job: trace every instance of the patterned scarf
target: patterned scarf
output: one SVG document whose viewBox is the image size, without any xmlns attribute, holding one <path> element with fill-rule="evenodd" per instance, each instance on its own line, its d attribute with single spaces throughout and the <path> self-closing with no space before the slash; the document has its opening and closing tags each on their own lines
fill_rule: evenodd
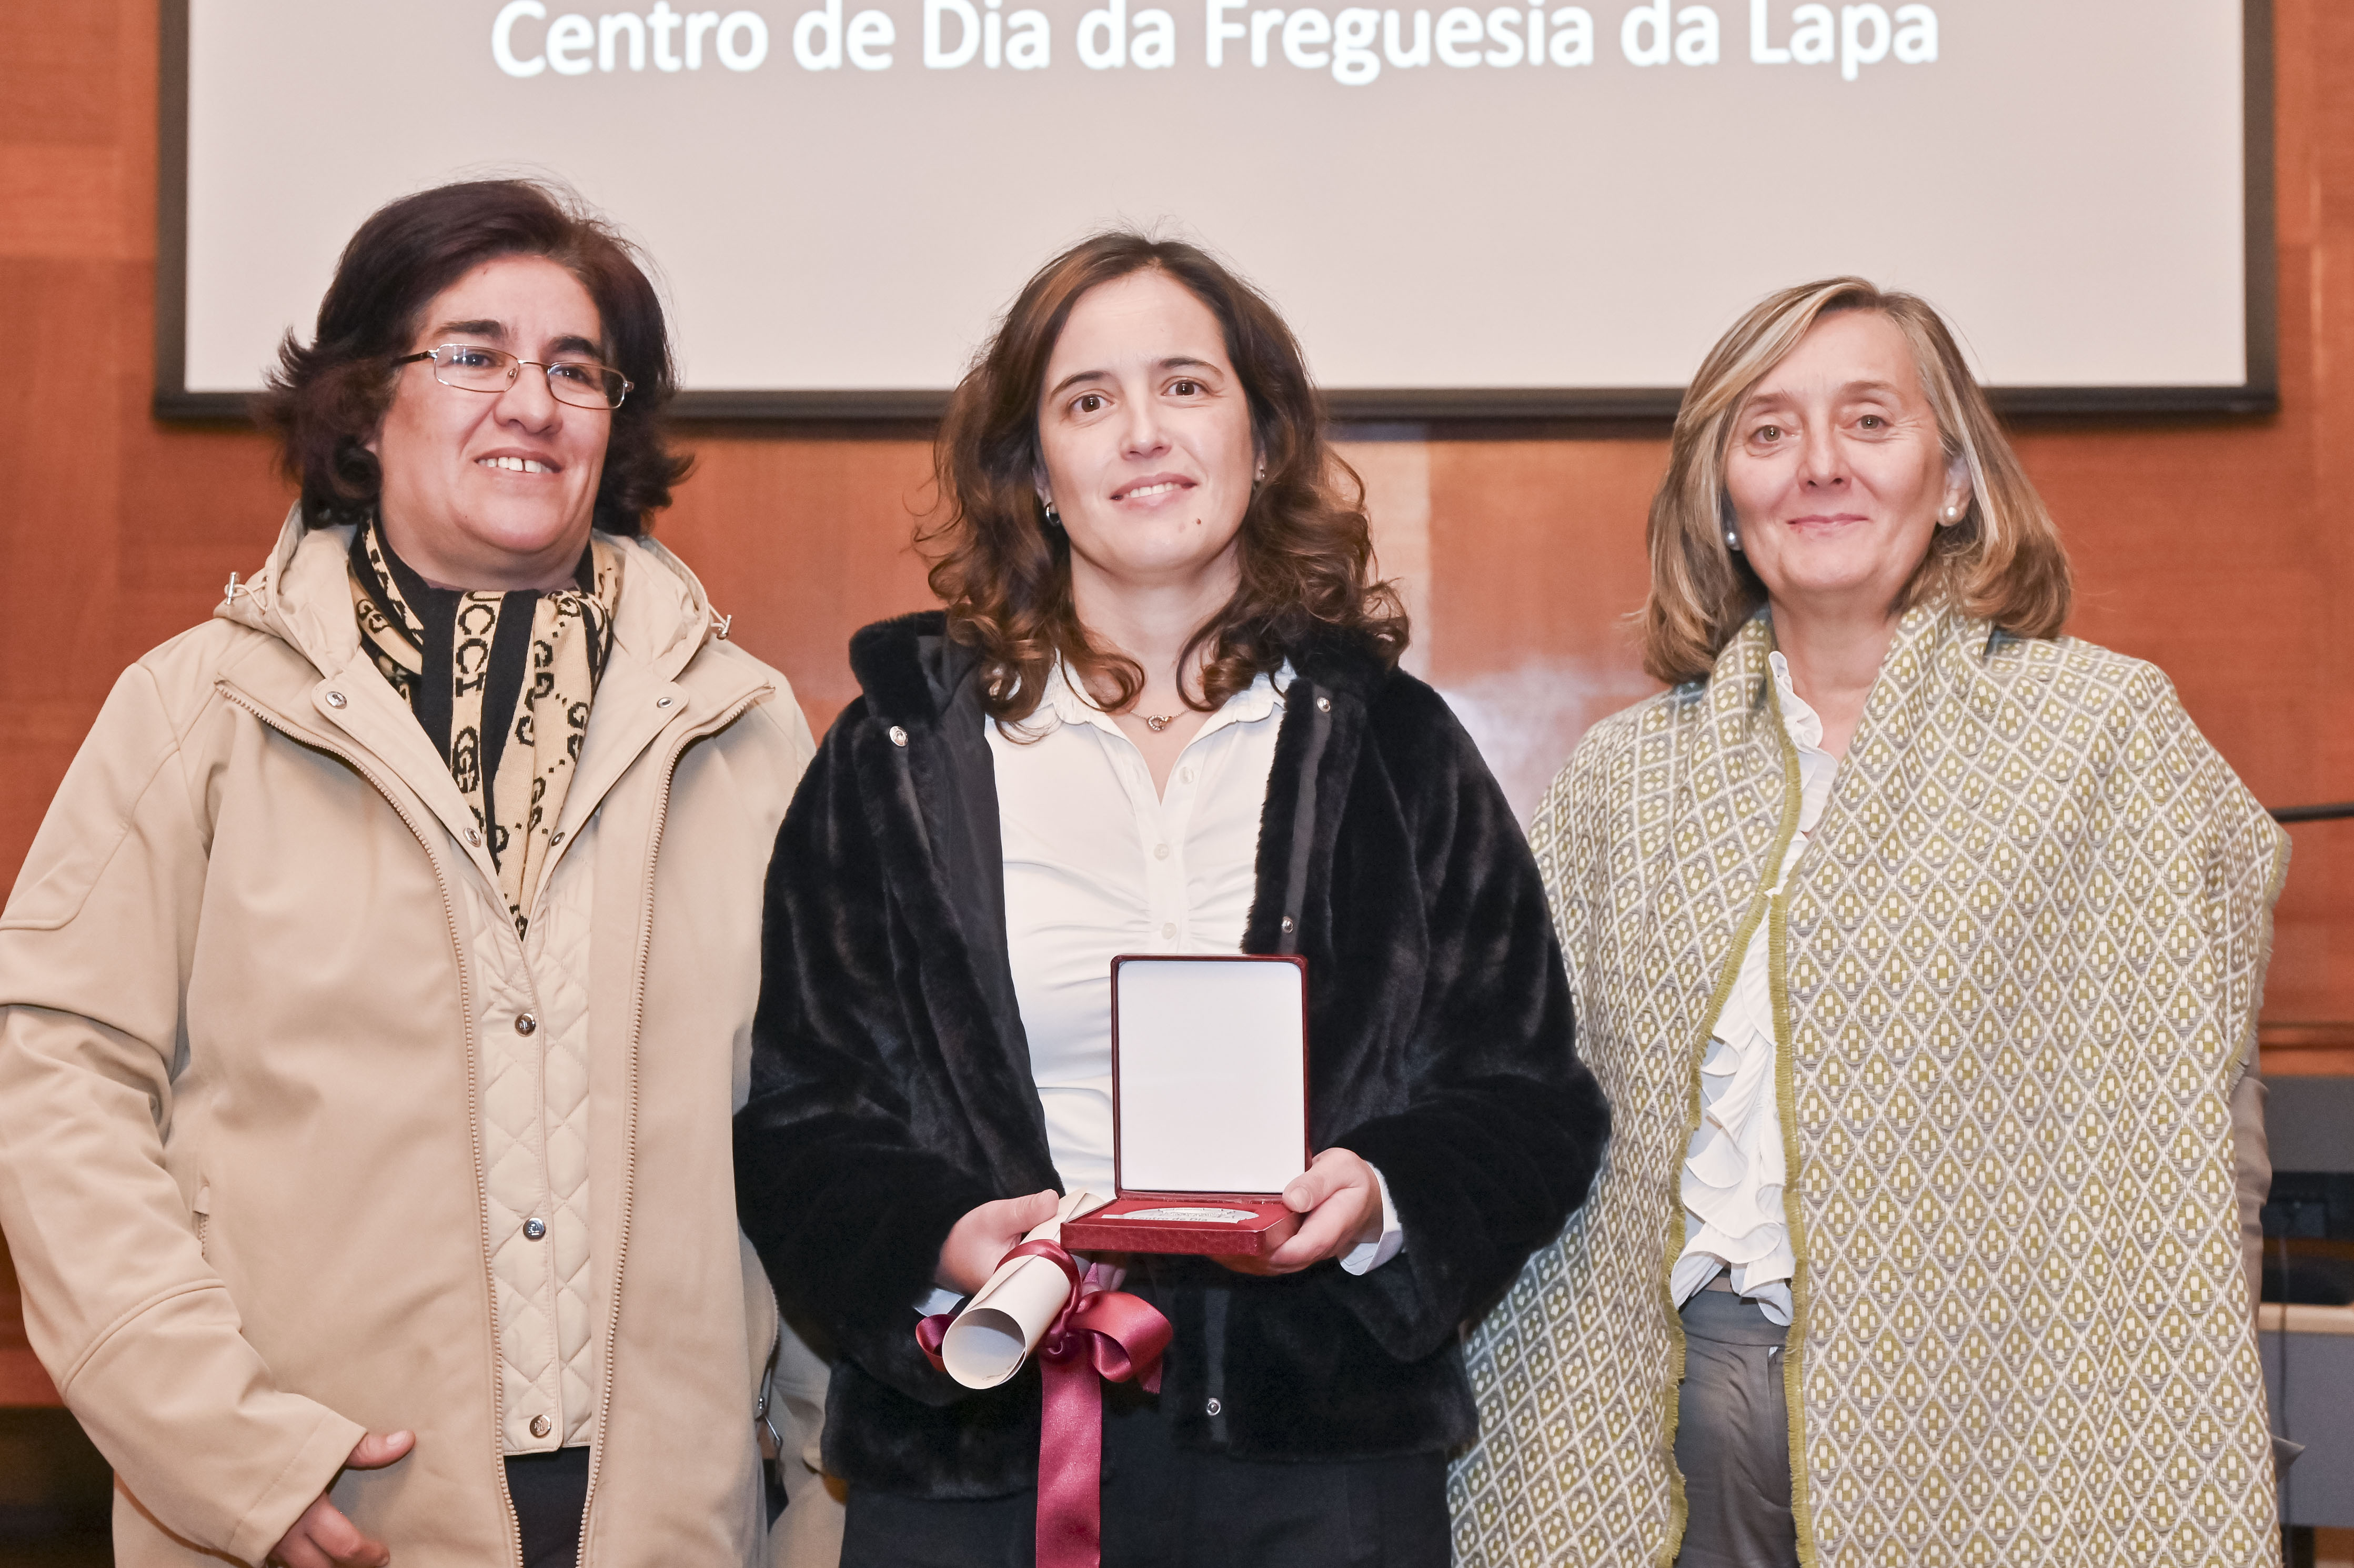
<svg viewBox="0 0 2354 1568">
<path fill-rule="evenodd" d="M 582 748 L 593 694 L 608 654 L 622 565 L 618 551 L 594 537 L 578 567 L 577 586 L 552 592 L 455 591 L 431 588 L 390 550 L 374 521 L 355 534 L 349 558 L 352 593 L 361 635 L 378 669 L 411 708 L 440 749 L 488 845 L 519 936 L 523 933 L 553 850 L 551 837 Z"/>
</svg>

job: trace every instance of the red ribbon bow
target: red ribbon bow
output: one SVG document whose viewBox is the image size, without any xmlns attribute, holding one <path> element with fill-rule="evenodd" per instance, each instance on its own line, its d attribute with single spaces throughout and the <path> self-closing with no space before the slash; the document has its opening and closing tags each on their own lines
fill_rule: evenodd
<svg viewBox="0 0 2354 1568">
<path fill-rule="evenodd" d="M 1069 1298 L 1038 1346 L 1044 1383 L 1036 1526 L 1036 1568 L 1100 1568 L 1101 1383 L 1134 1380 L 1148 1392 L 1159 1393 L 1161 1359 L 1172 1332 L 1168 1320 L 1150 1304 L 1126 1292 L 1088 1287 L 1087 1273 L 1058 1243 L 1027 1241 L 1010 1250 L 999 1265 L 1029 1255 L 1055 1262 L 1069 1282 Z M 916 1330 L 919 1345 L 935 1367 L 945 1370 L 940 1349 L 953 1315 L 938 1314 L 921 1319 Z"/>
</svg>

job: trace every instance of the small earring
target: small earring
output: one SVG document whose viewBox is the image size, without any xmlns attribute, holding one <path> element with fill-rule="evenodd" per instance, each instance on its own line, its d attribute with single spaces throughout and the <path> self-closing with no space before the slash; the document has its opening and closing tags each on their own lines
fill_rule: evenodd
<svg viewBox="0 0 2354 1568">
<path fill-rule="evenodd" d="M 1050 500 L 1043 502 L 1044 522 L 1051 528 L 1059 531 L 1063 526 L 1059 513 L 1054 503 Z"/>
<path fill-rule="evenodd" d="M 1734 529 L 1728 527 L 1724 534 L 1724 539 L 1728 549 L 1735 553 L 1741 553 L 1743 548 L 1738 534 Z"/>
<path fill-rule="evenodd" d="M 1942 522 L 1948 525 L 1957 523 L 1963 515 L 1963 507 L 1949 504 L 1942 513 Z"/>
</svg>

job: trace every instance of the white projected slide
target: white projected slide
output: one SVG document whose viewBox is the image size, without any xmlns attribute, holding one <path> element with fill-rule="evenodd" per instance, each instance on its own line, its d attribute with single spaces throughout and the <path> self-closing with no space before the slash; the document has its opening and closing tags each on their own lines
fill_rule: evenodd
<svg viewBox="0 0 2354 1568">
<path fill-rule="evenodd" d="M 340 246 L 382 201 L 453 177 L 517 172 L 557 175 L 620 222 L 654 257 L 673 306 L 691 409 L 846 415 L 933 408 L 1024 278 L 1055 250 L 1098 226 L 1125 220 L 1208 244 L 1268 291 L 1301 334 L 1319 379 L 1353 413 L 1532 412 L 1667 403 L 1732 318 L 1771 288 L 1847 270 L 1926 294 L 1959 325 L 1989 381 L 2094 407 L 2243 406 L 2270 385 L 2269 313 L 2250 304 L 2251 210 L 2249 114 L 2269 90 L 2244 69 L 2243 0 L 1941 0 L 1852 4 L 1753 0 L 1289 6 L 1271 0 L 767 0 L 701 10 L 688 0 L 185 0 L 185 26 L 167 20 L 166 90 L 186 84 L 186 148 L 165 147 L 166 182 L 185 176 L 185 247 L 167 183 L 161 408 L 253 389 L 281 334 L 308 331 Z"/>
</svg>

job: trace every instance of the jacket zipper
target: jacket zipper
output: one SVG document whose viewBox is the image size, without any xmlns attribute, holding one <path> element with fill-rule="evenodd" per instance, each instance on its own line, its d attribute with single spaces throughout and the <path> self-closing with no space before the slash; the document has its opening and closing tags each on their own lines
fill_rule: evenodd
<svg viewBox="0 0 2354 1568">
<path fill-rule="evenodd" d="M 640 1106 L 640 1064 L 647 971 L 650 963 L 658 857 L 677 767 L 687 747 L 724 729 L 774 687 L 764 685 L 744 694 L 710 721 L 682 736 L 664 759 L 648 841 L 640 938 L 634 970 L 630 1030 L 630 1066 L 620 1205 L 612 1270 L 613 1294 L 601 1366 L 597 1431 L 600 1436 L 610 1413 L 624 1267 L 633 1213 L 636 1149 L 635 1131 Z M 588 1568 L 591 1557 L 590 1525 L 606 1450 L 601 1440 L 592 1446 L 590 1469 L 583 1498 L 578 1557 L 579 1568 Z"/>
<path fill-rule="evenodd" d="M 313 733 L 307 733 L 225 683 L 216 684 L 225 699 L 290 738 L 337 757 L 375 788 L 424 848 L 442 900 L 446 927 L 456 963 L 468 1084 L 469 1129 L 481 1221 L 480 1239 L 488 1303 L 495 1303 L 496 1285 L 491 1257 L 486 1173 L 482 1143 L 479 1080 L 476 1066 L 478 1045 L 472 1006 L 471 986 L 461 929 L 448 880 L 429 835 L 382 778 L 350 751 Z M 504 1385 L 496 1367 L 495 1326 L 491 1332 L 493 1353 L 492 1388 L 494 1480 L 505 1510 L 512 1562 L 520 1568 L 523 1552 L 519 1525 L 506 1479 L 502 1437 L 504 1431 Z"/>
</svg>

